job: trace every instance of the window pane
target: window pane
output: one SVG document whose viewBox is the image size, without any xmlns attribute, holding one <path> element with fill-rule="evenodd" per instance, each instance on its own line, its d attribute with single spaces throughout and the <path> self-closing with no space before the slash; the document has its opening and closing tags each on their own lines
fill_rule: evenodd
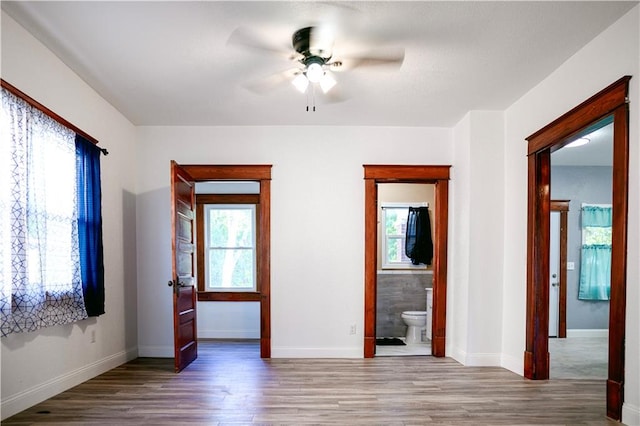
<svg viewBox="0 0 640 426">
<path fill-rule="evenodd" d="M 244 289 L 254 289 L 254 262 L 253 251 L 250 249 L 211 249 L 209 252 L 209 287 L 217 288 Z"/>
<path fill-rule="evenodd" d="M 404 256 L 404 238 L 388 238 L 387 247 L 387 263 L 399 263 L 407 260 L 406 256 Z"/>
<path fill-rule="evenodd" d="M 385 208 L 385 231 L 386 235 L 401 235 L 405 233 L 406 229 L 406 223 L 408 212 L 408 208 Z"/>
<path fill-rule="evenodd" d="M 253 237 L 252 232 L 253 228 L 252 217 L 252 209 L 211 209 L 209 212 L 209 228 L 210 232 L 209 239 L 209 243 L 211 247 L 252 247 Z"/>
</svg>

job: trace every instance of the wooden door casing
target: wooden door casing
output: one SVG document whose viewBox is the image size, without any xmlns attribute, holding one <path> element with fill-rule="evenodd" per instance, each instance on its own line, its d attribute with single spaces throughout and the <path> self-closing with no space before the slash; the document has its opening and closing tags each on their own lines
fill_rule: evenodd
<svg viewBox="0 0 640 426">
<path fill-rule="evenodd" d="M 624 371 L 626 296 L 629 151 L 629 119 L 628 96 L 630 76 L 625 76 L 620 79 L 527 138 L 528 144 L 528 207 L 527 230 L 527 278 L 526 329 L 524 363 L 525 378 L 545 380 L 549 378 L 548 330 L 549 227 L 550 195 L 550 153 L 563 147 L 584 129 L 607 117 L 613 117 L 613 177 L 612 200 L 613 218 L 612 222 L 611 289 L 609 316 L 609 330 L 608 375 L 606 391 L 607 416 L 616 420 L 621 420 L 624 392 Z"/>
<path fill-rule="evenodd" d="M 448 186 L 450 165 L 364 165 L 365 195 L 365 280 L 364 309 L 365 313 L 364 324 L 364 358 L 371 358 L 375 356 L 376 337 L 375 332 L 376 325 L 377 267 L 377 183 L 426 183 L 435 185 L 434 253 L 433 264 L 433 300 L 432 323 L 432 356 L 445 357 L 447 268 L 448 226 Z"/>
</svg>

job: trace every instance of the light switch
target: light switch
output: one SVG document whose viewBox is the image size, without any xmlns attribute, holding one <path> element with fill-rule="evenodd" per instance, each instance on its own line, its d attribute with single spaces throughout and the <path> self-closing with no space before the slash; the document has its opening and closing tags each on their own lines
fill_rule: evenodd
<svg viewBox="0 0 640 426">
<path fill-rule="evenodd" d="M 567 262 L 567 270 L 573 270 L 575 269 L 575 265 L 574 262 Z"/>
</svg>

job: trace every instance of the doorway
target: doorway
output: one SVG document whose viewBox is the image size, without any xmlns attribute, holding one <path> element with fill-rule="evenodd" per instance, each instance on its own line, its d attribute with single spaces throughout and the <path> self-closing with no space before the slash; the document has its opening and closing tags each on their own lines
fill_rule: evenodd
<svg viewBox="0 0 640 426">
<path fill-rule="evenodd" d="M 432 341 L 431 352 L 434 357 L 445 357 L 446 304 L 448 212 L 448 184 L 451 166 L 370 165 L 364 165 L 365 195 L 365 279 L 364 358 L 371 358 L 375 357 L 376 339 L 377 261 L 377 233 L 378 183 L 426 183 L 435 185 L 435 213 L 433 251 L 433 300 L 432 323 Z"/>
<path fill-rule="evenodd" d="M 249 301 L 255 300 L 260 302 L 260 358 L 270 358 L 271 354 L 270 297 L 270 202 L 271 165 L 181 165 L 186 170 L 195 182 L 220 181 L 251 181 L 259 183 L 259 196 L 257 207 L 258 226 L 260 230 L 257 236 L 259 240 L 256 245 L 258 250 L 256 254 L 257 270 L 257 285 L 258 291 L 253 293 L 247 293 L 240 299 Z M 222 295 L 222 301 L 226 296 Z"/>
<path fill-rule="evenodd" d="M 583 133 L 591 126 L 610 116 L 614 125 L 613 147 L 613 161 L 611 278 L 608 355 L 609 361 L 606 391 L 607 416 L 619 421 L 622 413 L 624 373 L 624 349 L 626 302 L 628 185 L 628 113 L 627 99 L 630 76 L 625 76 L 526 139 L 528 143 L 528 190 L 526 344 L 524 359 L 525 378 L 534 379 L 549 379 L 548 327 L 549 311 L 550 188 L 551 152 L 558 150 Z"/>
</svg>

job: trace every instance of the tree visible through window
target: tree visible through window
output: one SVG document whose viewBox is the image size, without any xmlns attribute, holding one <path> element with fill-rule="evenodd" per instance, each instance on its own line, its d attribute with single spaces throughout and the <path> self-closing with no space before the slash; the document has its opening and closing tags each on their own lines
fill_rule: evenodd
<svg viewBox="0 0 640 426">
<path fill-rule="evenodd" d="M 206 290 L 213 291 L 256 291 L 256 235 L 255 231 L 256 215 L 255 205 L 234 204 L 230 205 L 210 205 L 205 206 L 205 230 L 206 239 L 205 244 Z"/>
</svg>

